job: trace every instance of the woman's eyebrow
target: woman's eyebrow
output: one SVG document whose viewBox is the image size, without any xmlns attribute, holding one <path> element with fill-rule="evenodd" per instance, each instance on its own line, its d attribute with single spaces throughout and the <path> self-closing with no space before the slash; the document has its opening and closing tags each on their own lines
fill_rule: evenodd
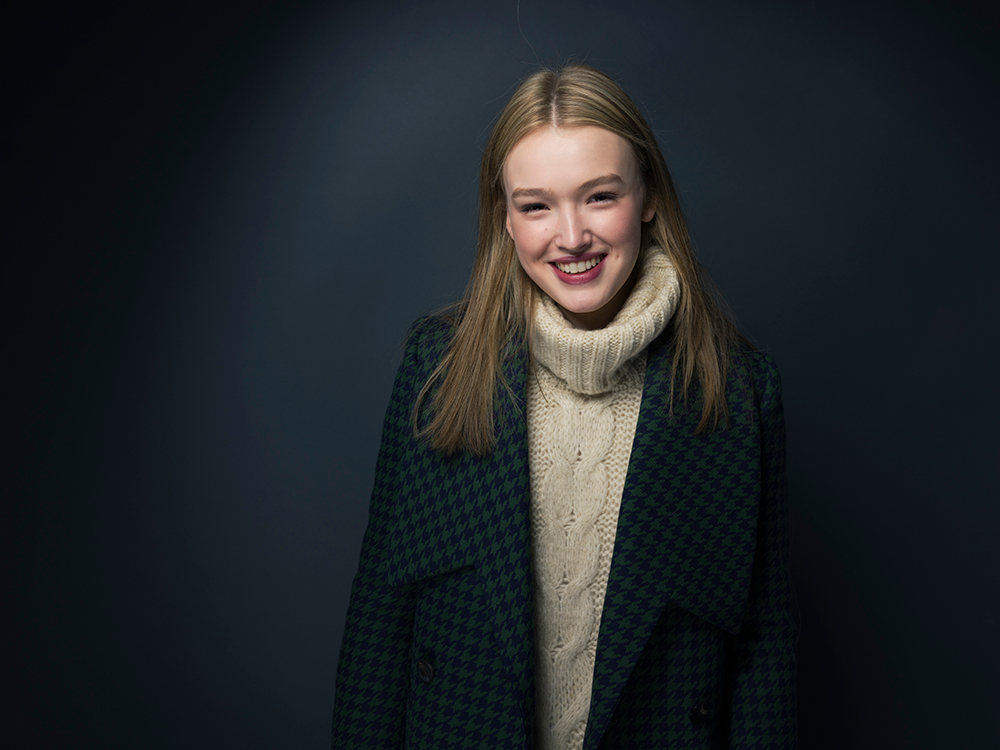
<svg viewBox="0 0 1000 750">
<path fill-rule="evenodd" d="M 598 186 L 614 184 L 624 184 L 624 180 L 618 175 L 614 173 L 610 173 L 589 180 L 582 184 L 578 189 L 581 193 Z M 547 197 L 550 195 L 549 191 L 543 188 L 517 188 L 511 192 L 511 199 L 530 197 Z"/>
<path fill-rule="evenodd" d="M 548 197 L 549 193 L 547 190 L 540 188 L 517 188 L 511 192 L 511 199 L 526 197 Z"/>
<path fill-rule="evenodd" d="M 599 186 L 614 184 L 625 184 L 625 182 L 619 175 L 612 173 L 592 179 L 584 183 L 579 187 L 580 191 L 586 191 Z"/>
</svg>

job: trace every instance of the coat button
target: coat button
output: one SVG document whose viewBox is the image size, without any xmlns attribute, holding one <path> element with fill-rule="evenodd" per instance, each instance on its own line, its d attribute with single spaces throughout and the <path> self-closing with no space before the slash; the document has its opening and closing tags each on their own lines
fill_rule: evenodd
<svg viewBox="0 0 1000 750">
<path fill-rule="evenodd" d="M 692 708 L 689 714 L 689 717 L 693 725 L 702 725 L 709 719 L 709 709 L 707 705 L 703 703 L 699 703 Z"/>
<path fill-rule="evenodd" d="M 425 683 L 430 683 L 434 676 L 434 667 L 428 662 L 423 660 L 419 660 L 416 666 L 418 675 L 421 681 Z"/>
</svg>

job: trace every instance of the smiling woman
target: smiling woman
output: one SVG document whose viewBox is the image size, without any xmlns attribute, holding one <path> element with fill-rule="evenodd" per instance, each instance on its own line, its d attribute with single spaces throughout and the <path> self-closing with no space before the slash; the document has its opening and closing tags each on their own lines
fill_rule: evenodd
<svg viewBox="0 0 1000 750">
<path fill-rule="evenodd" d="M 650 221 L 654 214 L 653 204 L 646 204 L 635 158 L 625 139 L 605 129 L 593 126 L 565 128 L 543 127 L 524 137 L 512 150 L 504 167 L 504 182 L 508 195 L 506 228 L 514 242 L 520 264 L 532 281 L 557 304 L 565 317 L 577 328 L 596 329 L 605 327 L 619 311 L 632 288 L 641 239 L 641 223 Z"/>
<path fill-rule="evenodd" d="M 480 177 L 480 227 L 477 259 L 465 297 L 449 311 L 414 324 L 386 416 L 368 527 L 352 595 L 339 664 L 333 740 L 337 748 L 707 748 L 789 748 L 794 746 L 794 634 L 787 566 L 783 420 L 779 376 L 769 356 L 754 352 L 706 292 L 672 183 L 654 136 L 628 97 L 610 78 L 588 66 L 574 64 L 557 72 L 541 70 L 523 82 L 501 113 L 484 152 Z"/>
</svg>

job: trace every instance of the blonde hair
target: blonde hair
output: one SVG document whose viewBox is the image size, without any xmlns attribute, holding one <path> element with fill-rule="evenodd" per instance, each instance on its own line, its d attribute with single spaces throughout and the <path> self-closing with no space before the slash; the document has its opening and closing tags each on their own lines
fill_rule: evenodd
<svg viewBox="0 0 1000 750">
<path fill-rule="evenodd" d="M 569 127 L 596 125 L 617 134 L 630 144 L 637 163 L 646 201 L 656 206 L 652 220 L 642 225 L 641 250 L 653 245 L 661 246 L 672 262 L 680 279 L 681 296 L 672 320 L 674 357 L 671 377 L 685 399 L 695 380 L 703 387 L 704 403 L 697 433 L 713 429 L 727 416 L 725 390 L 730 350 L 735 343 L 748 344 L 705 287 L 709 282 L 694 254 L 683 214 L 668 170 L 652 131 L 622 88 L 605 74 L 585 64 L 573 64 L 556 71 L 541 69 L 522 82 L 499 115 L 482 157 L 479 184 L 479 224 L 477 258 L 465 294 L 454 308 L 457 326 L 451 345 L 418 396 L 413 416 L 415 430 L 445 454 L 466 451 L 485 456 L 495 445 L 494 409 L 500 385 L 513 397 L 500 367 L 514 345 L 528 346 L 537 290 L 519 263 L 513 242 L 505 228 L 506 204 L 503 169 L 510 151 L 527 134 L 542 126 Z M 419 406 L 430 396 L 431 411 L 422 428 L 418 423 Z"/>
</svg>

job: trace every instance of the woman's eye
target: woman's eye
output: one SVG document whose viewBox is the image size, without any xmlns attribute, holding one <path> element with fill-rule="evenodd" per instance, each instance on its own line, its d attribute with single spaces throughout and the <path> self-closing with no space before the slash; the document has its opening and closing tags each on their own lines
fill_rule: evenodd
<svg viewBox="0 0 1000 750">
<path fill-rule="evenodd" d="M 530 213 L 545 209 L 544 204 L 536 203 L 534 204 L 527 204 L 521 207 L 520 210 L 523 213 Z"/>
<path fill-rule="evenodd" d="M 612 201 L 617 197 L 612 193 L 602 193 L 604 192 L 593 195 L 591 199 L 594 202 L 608 202 Z"/>
</svg>

